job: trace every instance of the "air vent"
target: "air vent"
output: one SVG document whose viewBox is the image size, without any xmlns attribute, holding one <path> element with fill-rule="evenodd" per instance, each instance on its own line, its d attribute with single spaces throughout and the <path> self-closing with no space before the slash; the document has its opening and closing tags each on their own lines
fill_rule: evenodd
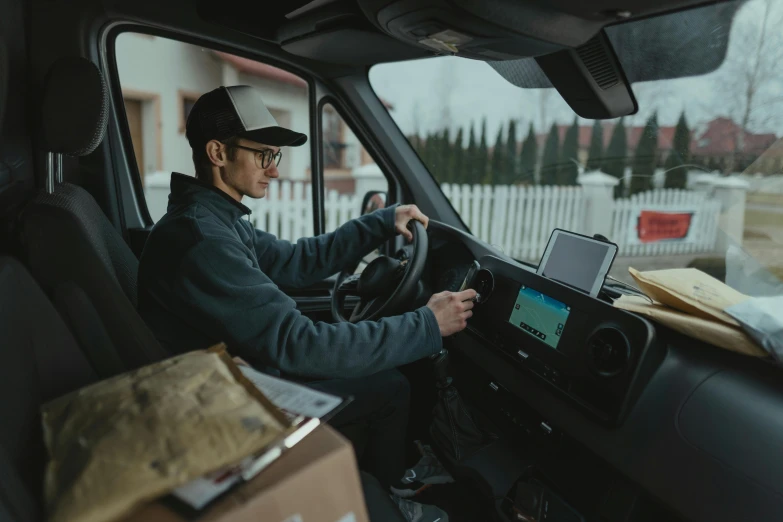
<svg viewBox="0 0 783 522">
<path fill-rule="evenodd" d="M 603 327 L 596 330 L 588 339 L 587 343 L 588 357 L 588 364 L 593 372 L 602 377 L 614 377 L 622 373 L 627 369 L 630 356 L 630 347 L 626 337 L 620 330 L 612 327 Z"/>
<path fill-rule="evenodd" d="M 603 39 L 598 35 L 583 45 L 576 49 L 577 54 L 594 80 L 601 89 L 605 90 L 618 84 L 619 79 L 606 48 Z"/>
<path fill-rule="evenodd" d="M 476 291 L 478 295 L 478 302 L 483 303 L 487 301 L 491 295 L 494 288 L 494 277 L 491 271 L 486 269 L 482 269 L 477 272 L 474 282 L 473 287 Z"/>
</svg>

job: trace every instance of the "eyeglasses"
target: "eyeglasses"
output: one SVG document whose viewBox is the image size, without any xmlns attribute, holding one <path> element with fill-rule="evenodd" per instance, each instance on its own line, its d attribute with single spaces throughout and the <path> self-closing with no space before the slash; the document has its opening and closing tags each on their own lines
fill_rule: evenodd
<svg viewBox="0 0 783 522">
<path fill-rule="evenodd" d="M 257 168 L 262 169 L 268 169 L 274 159 L 275 166 L 278 166 L 282 157 L 282 152 L 280 151 L 275 152 L 271 149 L 256 149 L 240 145 L 226 145 L 237 148 L 255 152 L 254 157 Z"/>
</svg>

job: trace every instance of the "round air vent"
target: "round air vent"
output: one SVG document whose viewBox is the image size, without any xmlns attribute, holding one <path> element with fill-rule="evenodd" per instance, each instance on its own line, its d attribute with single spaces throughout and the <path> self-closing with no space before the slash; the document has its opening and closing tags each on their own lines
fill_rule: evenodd
<svg viewBox="0 0 783 522">
<path fill-rule="evenodd" d="M 613 327 L 599 327 L 587 340 L 588 360 L 588 365 L 593 372 L 602 377 L 613 377 L 622 373 L 627 369 L 630 358 L 630 347 L 626 336 L 619 330 Z"/>
<path fill-rule="evenodd" d="M 487 269 L 481 269 L 476 274 L 473 286 L 478 295 L 477 303 L 482 303 L 486 302 L 494 289 L 494 275 Z"/>
</svg>

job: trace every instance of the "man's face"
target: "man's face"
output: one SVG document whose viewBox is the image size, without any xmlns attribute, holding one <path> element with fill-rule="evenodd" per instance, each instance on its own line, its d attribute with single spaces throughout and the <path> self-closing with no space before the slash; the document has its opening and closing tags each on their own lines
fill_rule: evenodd
<svg viewBox="0 0 783 522">
<path fill-rule="evenodd" d="M 228 187 L 242 196 L 247 196 L 253 198 L 262 198 L 266 195 L 269 184 L 271 180 L 279 177 L 279 172 L 273 158 L 267 167 L 263 168 L 265 156 L 270 156 L 269 152 L 265 154 L 245 149 L 244 147 L 260 151 L 271 151 L 271 154 L 275 154 L 279 151 L 279 147 L 269 146 L 241 138 L 238 143 L 239 147 L 235 147 L 233 151 L 233 160 L 229 158 L 225 163 L 223 181 Z"/>
</svg>

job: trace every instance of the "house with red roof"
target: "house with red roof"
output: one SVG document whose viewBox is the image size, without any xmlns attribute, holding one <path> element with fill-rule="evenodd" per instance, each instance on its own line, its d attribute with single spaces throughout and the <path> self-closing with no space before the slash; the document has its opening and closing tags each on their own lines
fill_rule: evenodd
<svg viewBox="0 0 783 522">
<path fill-rule="evenodd" d="M 773 147 L 779 138 L 773 133 L 740 132 L 741 126 L 728 118 L 718 117 L 692 130 L 691 157 L 692 162 L 724 169 L 754 173 L 758 172 L 769 174 L 783 172 L 783 147 Z M 665 161 L 672 149 L 675 131 L 675 126 L 660 126 L 658 132 L 658 163 Z M 582 164 L 587 162 L 593 125 L 580 125 L 578 135 L 579 159 Z M 644 130 L 644 126 L 627 126 L 626 131 L 628 148 L 627 157 L 632 158 Z M 615 123 L 603 123 L 603 142 L 605 150 L 608 146 L 615 127 Z M 570 125 L 557 125 L 561 145 Z M 540 154 L 543 150 L 548 133 L 537 134 Z M 734 166 L 730 168 L 733 160 Z"/>
<path fill-rule="evenodd" d="M 758 172 L 765 173 L 780 172 L 783 168 L 783 156 L 779 147 L 773 147 L 778 138 L 774 133 L 763 133 L 759 134 L 748 131 L 742 132 L 741 126 L 730 119 L 725 117 L 719 117 L 708 122 L 695 132 L 691 146 L 691 156 L 694 161 L 717 166 L 728 171 L 754 173 Z"/>
<path fill-rule="evenodd" d="M 675 126 L 661 126 L 658 133 L 658 149 L 661 161 L 665 160 L 672 148 Z M 587 162 L 593 129 L 593 125 L 579 125 L 578 132 L 579 161 L 583 164 Z M 630 126 L 625 128 L 628 147 L 628 158 L 632 157 L 644 130 L 644 126 Z M 615 127 L 615 123 L 603 123 L 603 146 L 605 151 L 608 146 Z M 571 125 L 557 125 L 558 132 L 561 145 L 570 126 Z M 549 133 L 537 134 L 538 150 L 542 151 Z"/>
</svg>

